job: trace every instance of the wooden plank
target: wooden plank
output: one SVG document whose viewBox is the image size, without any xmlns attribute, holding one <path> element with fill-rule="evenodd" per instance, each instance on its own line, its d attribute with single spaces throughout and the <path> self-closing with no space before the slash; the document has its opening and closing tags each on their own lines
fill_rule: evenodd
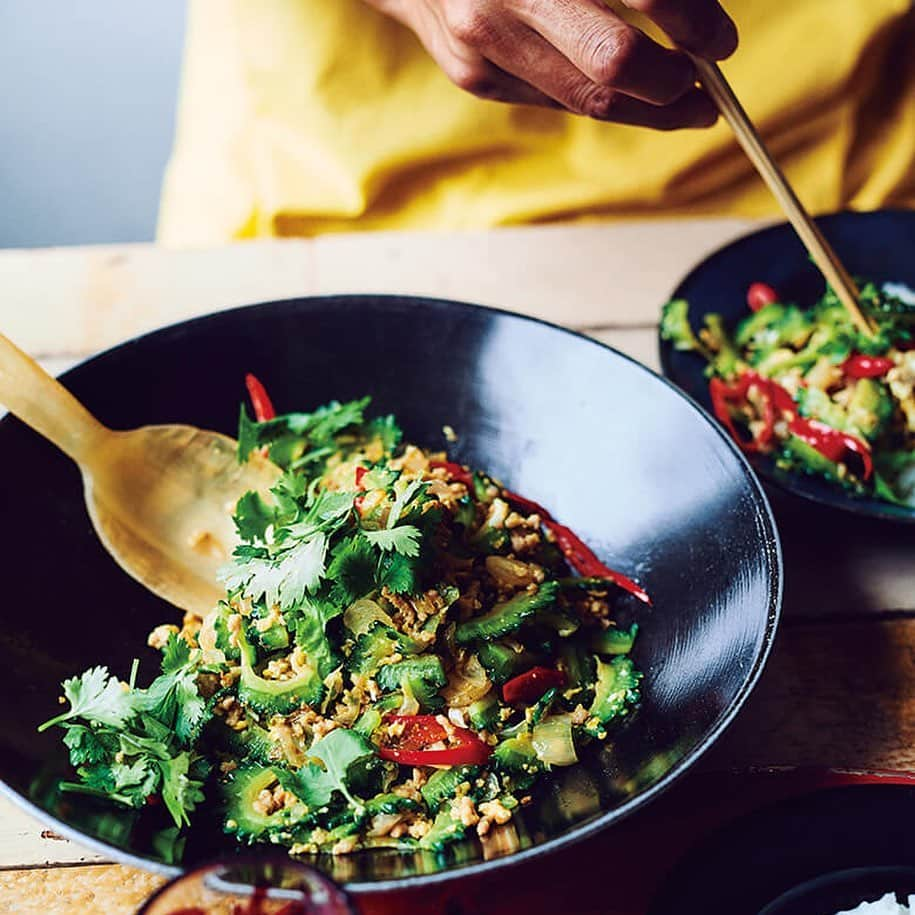
<svg viewBox="0 0 915 915">
<path fill-rule="evenodd" d="M 643 324 L 657 320 L 657 311 L 681 276 L 708 252 L 759 223 L 742 220 L 691 220 L 658 222 L 640 221 L 597 225 L 528 227 L 465 233 L 381 233 L 327 236 L 312 240 L 248 242 L 208 249 L 173 250 L 144 245 L 0 251 L 0 286 L 5 290 L 0 322 L 4 332 L 32 354 L 51 355 L 93 352 L 161 325 L 237 305 L 302 295 L 348 292 L 387 292 L 452 297 L 516 310 L 578 327 Z"/>
<path fill-rule="evenodd" d="M 132 915 L 146 898 L 163 883 L 163 878 L 137 869 L 119 866 L 105 865 L 73 868 L 69 867 L 37 872 L 33 868 L 0 872 L 0 912 L 10 915 L 68 915 L 73 912 L 82 915 Z"/>
<path fill-rule="evenodd" d="M 614 222 L 601 224 L 506 228 L 487 232 L 445 233 L 377 233 L 369 244 L 362 235 L 323 236 L 316 241 L 315 262 L 319 292 L 361 291 L 404 293 L 461 299 L 535 315 L 573 327 L 641 324 L 657 321 L 657 311 L 687 271 L 710 252 L 730 240 L 765 223 L 735 219 Z"/>
<path fill-rule="evenodd" d="M 704 769 L 749 766 L 826 766 L 855 769 L 915 770 L 915 618 L 843 623 L 790 623 L 781 628 L 773 654 L 756 690 L 732 728 L 704 762 Z"/>
</svg>

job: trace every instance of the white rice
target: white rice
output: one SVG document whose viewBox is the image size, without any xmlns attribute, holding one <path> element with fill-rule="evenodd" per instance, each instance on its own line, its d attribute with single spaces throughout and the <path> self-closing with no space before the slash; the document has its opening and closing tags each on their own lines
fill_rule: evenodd
<svg viewBox="0 0 915 915">
<path fill-rule="evenodd" d="M 907 904 L 900 904 L 895 894 L 891 892 L 876 901 L 866 901 L 851 910 L 843 910 L 835 915 L 913 915 L 915 911 L 915 895 L 908 897 Z"/>
<path fill-rule="evenodd" d="M 915 305 L 915 290 L 903 283 L 897 283 L 887 282 L 882 285 L 883 292 L 896 298 L 908 305 Z"/>
</svg>

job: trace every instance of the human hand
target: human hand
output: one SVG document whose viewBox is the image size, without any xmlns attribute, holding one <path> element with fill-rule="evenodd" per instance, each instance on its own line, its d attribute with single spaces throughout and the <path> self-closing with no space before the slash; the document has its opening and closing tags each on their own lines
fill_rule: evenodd
<svg viewBox="0 0 915 915">
<path fill-rule="evenodd" d="M 694 66 L 685 52 L 666 49 L 617 16 L 600 0 L 366 0 L 413 30 L 452 82 L 480 98 L 561 108 L 597 119 L 664 129 L 709 126 L 718 118 L 715 105 L 697 85 Z M 626 0 L 627 6 L 648 16 L 682 48 L 709 59 L 721 59 L 731 54 L 737 46 L 737 29 L 716 0 Z"/>
</svg>

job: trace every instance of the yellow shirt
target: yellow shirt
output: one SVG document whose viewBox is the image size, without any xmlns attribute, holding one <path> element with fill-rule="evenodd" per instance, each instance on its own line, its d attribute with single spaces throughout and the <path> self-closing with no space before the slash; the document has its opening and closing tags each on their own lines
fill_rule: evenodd
<svg viewBox="0 0 915 915">
<path fill-rule="evenodd" d="M 722 122 L 710 130 L 665 133 L 595 122 L 562 113 L 477 100 L 452 86 L 410 32 L 359 0 L 191 0 L 176 145 L 165 179 L 159 237 L 172 244 L 202 244 L 261 236 L 310 235 L 329 231 L 392 228 L 475 228 L 540 221 L 648 214 L 776 214 L 775 205 Z M 915 30 L 908 0 L 730 0 L 727 5 L 741 32 L 741 48 L 722 67 L 805 201 L 815 211 L 915 204 Z"/>
</svg>

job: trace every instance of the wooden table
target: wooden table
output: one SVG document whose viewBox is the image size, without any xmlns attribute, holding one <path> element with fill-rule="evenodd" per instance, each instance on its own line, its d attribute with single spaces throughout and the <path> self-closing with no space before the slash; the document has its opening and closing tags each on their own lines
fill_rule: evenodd
<svg viewBox="0 0 915 915">
<path fill-rule="evenodd" d="M 656 330 L 659 308 L 684 272 L 709 251 L 755 226 L 743 220 L 660 221 L 567 227 L 535 227 L 466 234 L 389 234 L 333 236 L 307 241 L 257 242 L 200 250 L 168 250 L 147 245 L 0 252 L 0 329 L 57 373 L 100 349 L 161 325 L 238 304 L 304 295 L 364 291 L 424 294 L 468 300 L 535 315 L 582 330 L 657 369 Z M 749 705 L 702 766 L 705 770 L 758 765 L 913 769 L 915 763 L 915 530 L 840 517 L 812 507 L 779 501 L 774 504 L 784 544 L 786 571 L 784 616 L 772 659 Z M 0 913 L 130 913 L 161 878 L 106 862 L 104 858 L 58 836 L 10 804 L 0 801 Z"/>
</svg>

